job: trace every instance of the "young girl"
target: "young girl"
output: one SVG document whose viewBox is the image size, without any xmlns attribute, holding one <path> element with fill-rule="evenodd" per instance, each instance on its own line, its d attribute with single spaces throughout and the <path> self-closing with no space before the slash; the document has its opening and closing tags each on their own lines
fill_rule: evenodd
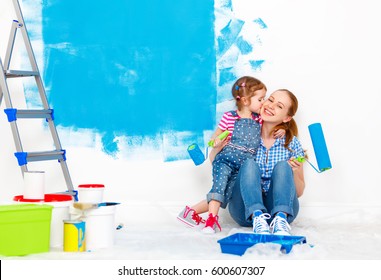
<svg viewBox="0 0 381 280">
<path fill-rule="evenodd" d="M 217 155 L 212 163 L 213 167 L 213 185 L 207 196 L 207 209 L 209 213 L 206 222 L 198 214 L 205 212 L 205 199 L 191 208 L 186 206 L 184 210 L 179 214 L 178 219 L 190 226 L 194 226 L 206 223 L 202 231 L 206 233 L 214 233 L 216 227 L 221 230 L 218 220 L 219 207 L 225 208 L 232 194 L 232 184 L 235 180 L 240 167 L 248 158 L 255 159 L 256 151 L 260 143 L 260 127 L 261 119 L 259 112 L 265 97 L 267 89 L 265 85 L 257 79 L 249 76 L 240 77 L 233 85 L 232 90 L 232 95 L 236 102 L 237 110 L 226 112 L 224 113 L 216 131 L 211 138 L 214 142 L 213 147 L 220 150 L 222 146 L 227 145 Z M 230 135 L 224 140 L 220 140 L 217 136 L 226 130 L 230 131 Z M 282 130 L 278 132 L 282 134 Z"/>
</svg>

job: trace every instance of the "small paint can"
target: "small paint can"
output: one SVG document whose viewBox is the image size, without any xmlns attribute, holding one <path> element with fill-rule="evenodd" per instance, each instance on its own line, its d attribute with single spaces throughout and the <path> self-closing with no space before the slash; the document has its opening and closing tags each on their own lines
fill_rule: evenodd
<svg viewBox="0 0 381 280">
<path fill-rule="evenodd" d="M 86 250 L 85 247 L 85 222 L 80 220 L 64 220 L 64 241 L 63 250 L 66 252 L 82 252 Z"/>
</svg>

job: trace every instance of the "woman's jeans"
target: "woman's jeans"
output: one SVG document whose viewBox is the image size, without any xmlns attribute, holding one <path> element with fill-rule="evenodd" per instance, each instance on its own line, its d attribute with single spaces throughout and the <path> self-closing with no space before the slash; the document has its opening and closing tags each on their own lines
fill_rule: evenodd
<svg viewBox="0 0 381 280">
<path fill-rule="evenodd" d="M 248 159 L 241 167 L 233 188 L 233 193 L 228 207 L 231 217 L 241 226 L 252 226 L 252 215 L 255 210 L 261 210 L 264 212 L 270 213 L 273 218 L 276 213 L 280 211 L 287 213 L 287 219 L 290 224 L 295 219 L 299 211 L 299 203 L 297 198 L 292 169 L 286 161 L 281 161 L 276 164 L 272 173 L 270 187 L 267 193 L 262 192 L 261 183 L 261 173 L 258 164 L 253 159 Z"/>
</svg>

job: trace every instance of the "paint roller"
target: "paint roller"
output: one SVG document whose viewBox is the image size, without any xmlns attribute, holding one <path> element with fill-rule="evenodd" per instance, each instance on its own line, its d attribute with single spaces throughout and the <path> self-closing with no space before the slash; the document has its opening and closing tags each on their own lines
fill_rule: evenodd
<svg viewBox="0 0 381 280">
<path fill-rule="evenodd" d="M 328 151 L 324 135 L 321 124 L 319 123 L 315 123 L 308 126 L 309 131 L 316 159 L 318 165 L 318 169 L 309 161 L 303 157 L 299 157 L 297 160 L 301 162 L 306 161 L 319 173 L 321 173 L 332 168 Z"/>
<path fill-rule="evenodd" d="M 188 152 L 191 158 L 196 166 L 202 164 L 205 160 L 206 159 L 204 155 L 199 146 L 195 143 L 189 145 L 187 149 Z M 207 154 L 207 151 L 206 152 Z"/>
<path fill-rule="evenodd" d="M 205 161 L 208 156 L 208 148 L 209 147 L 213 148 L 214 144 L 214 140 L 211 140 L 208 142 L 208 146 L 206 149 L 205 154 L 201 151 L 200 147 L 195 143 L 192 144 L 188 146 L 187 150 L 191 158 L 196 166 L 201 164 Z M 217 136 L 220 140 L 224 140 L 225 138 L 229 136 L 230 132 L 227 130 Z"/>
<path fill-rule="evenodd" d="M 312 142 L 315 155 L 318 166 L 317 168 L 309 161 L 303 157 L 299 157 L 296 159 L 300 162 L 307 161 L 313 168 L 313 169 L 319 173 L 321 173 L 332 168 L 328 151 L 322 127 L 320 123 L 315 123 L 308 126 L 310 137 Z M 199 165 L 203 163 L 207 157 L 208 149 L 206 149 L 206 158 L 197 144 L 191 144 L 187 149 L 190 156 L 196 165 Z M 219 135 L 221 140 L 227 137 L 228 134 L 222 133 L 224 134 Z M 208 143 L 210 147 L 212 143 Z"/>
</svg>

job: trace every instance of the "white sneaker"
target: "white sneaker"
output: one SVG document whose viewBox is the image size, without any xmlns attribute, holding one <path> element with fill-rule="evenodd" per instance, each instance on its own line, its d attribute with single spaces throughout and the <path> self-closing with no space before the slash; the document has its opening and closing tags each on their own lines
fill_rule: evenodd
<svg viewBox="0 0 381 280">
<path fill-rule="evenodd" d="M 270 214 L 266 213 L 261 212 L 263 211 L 258 210 L 254 212 L 253 217 L 253 233 L 258 234 L 270 234 L 270 231 L 269 226 L 266 220 L 271 218 Z"/>
<path fill-rule="evenodd" d="M 280 212 L 275 216 L 275 217 L 271 223 L 270 225 L 271 233 L 275 235 L 291 235 L 290 231 L 291 229 L 291 228 L 286 219 L 286 215 L 284 213 Z"/>
</svg>

